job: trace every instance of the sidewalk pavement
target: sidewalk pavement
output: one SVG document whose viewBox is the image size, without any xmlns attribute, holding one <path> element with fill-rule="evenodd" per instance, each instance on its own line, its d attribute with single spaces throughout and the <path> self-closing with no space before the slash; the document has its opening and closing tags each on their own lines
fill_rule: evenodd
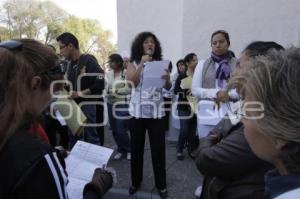
<svg viewBox="0 0 300 199">
<path fill-rule="evenodd" d="M 195 189 L 202 183 L 202 177 L 197 169 L 194 161 L 188 156 L 186 152 L 184 153 L 185 157 L 183 161 L 177 160 L 176 155 L 176 142 L 166 140 L 166 158 L 167 180 L 167 186 L 168 194 L 170 199 L 195 199 L 194 193 Z M 117 184 L 106 194 L 105 199 L 152 199 L 159 199 L 158 193 L 155 188 L 150 149 L 148 138 L 148 136 L 145 144 L 144 161 L 144 172 L 143 181 L 140 189 L 135 195 L 131 196 L 128 193 L 128 189 L 131 184 L 130 167 L 130 161 L 125 158 L 118 160 L 113 160 L 114 153 L 109 161 L 108 166 L 112 167 L 116 170 L 117 174 Z M 115 143 L 112 137 L 111 131 L 106 128 L 105 133 L 105 146 L 110 148 L 115 149 L 116 147 Z"/>
</svg>

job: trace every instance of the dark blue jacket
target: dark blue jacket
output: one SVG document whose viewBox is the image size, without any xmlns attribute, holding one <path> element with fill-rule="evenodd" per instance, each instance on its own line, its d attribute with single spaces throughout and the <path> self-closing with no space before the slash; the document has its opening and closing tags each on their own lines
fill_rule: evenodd
<svg viewBox="0 0 300 199">
<path fill-rule="evenodd" d="M 265 189 L 265 198 L 267 199 L 271 199 L 275 198 L 280 195 L 287 192 L 295 189 L 300 188 L 300 174 L 291 174 L 283 176 L 280 175 L 277 170 L 271 170 L 265 174 L 265 184 L 266 182 Z M 299 197 L 300 199 L 300 194 Z"/>
</svg>

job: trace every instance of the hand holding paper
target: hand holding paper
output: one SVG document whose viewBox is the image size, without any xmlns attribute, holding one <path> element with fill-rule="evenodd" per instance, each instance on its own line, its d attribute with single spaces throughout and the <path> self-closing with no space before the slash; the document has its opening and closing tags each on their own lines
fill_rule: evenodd
<svg viewBox="0 0 300 199">
<path fill-rule="evenodd" d="M 69 179 L 69 183 L 67 187 L 68 193 L 70 199 L 78 199 L 82 198 L 84 188 L 87 183 L 92 182 L 90 183 L 94 185 L 88 185 L 91 186 L 104 186 L 100 191 L 104 194 L 111 186 L 111 181 L 113 180 L 113 176 L 101 174 L 105 170 L 101 169 L 101 172 L 97 172 L 97 168 L 99 168 L 103 165 L 106 165 L 113 151 L 112 149 L 107 148 L 84 142 L 78 141 L 73 148 L 69 155 L 66 159 L 66 169 L 68 173 Z M 106 182 L 101 182 L 104 180 Z"/>
</svg>

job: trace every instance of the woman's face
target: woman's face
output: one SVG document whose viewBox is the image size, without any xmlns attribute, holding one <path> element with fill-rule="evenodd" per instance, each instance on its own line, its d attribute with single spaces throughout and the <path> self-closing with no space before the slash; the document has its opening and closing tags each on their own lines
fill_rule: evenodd
<svg viewBox="0 0 300 199">
<path fill-rule="evenodd" d="M 180 73 L 184 73 L 185 71 L 185 64 L 183 62 L 179 62 L 177 68 L 178 66 L 178 69 Z"/>
<path fill-rule="evenodd" d="M 255 155 L 261 159 L 271 163 L 275 164 L 278 159 L 280 159 L 280 150 L 277 149 L 275 145 L 275 139 L 263 133 L 257 126 L 254 121 L 254 119 L 248 116 L 249 117 L 243 117 L 242 122 L 244 125 L 244 134 L 247 141 L 251 149 Z M 245 103 L 246 105 L 248 101 L 246 96 Z M 249 110 L 251 109 L 250 105 L 248 106 Z M 247 107 L 243 107 L 245 108 L 247 109 Z"/>
<path fill-rule="evenodd" d="M 187 63 L 187 67 L 190 69 L 195 69 L 196 65 L 197 67 L 198 61 L 197 56 L 194 55 L 192 59 L 193 60 L 191 60 Z"/>
<path fill-rule="evenodd" d="M 150 37 L 147 37 L 143 43 L 143 46 L 144 54 L 153 55 L 155 51 L 155 42 L 153 37 L 149 36 Z"/>
<path fill-rule="evenodd" d="M 109 63 L 109 67 L 113 70 L 117 70 L 118 68 L 118 63 L 114 62 L 116 61 L 111 61 L 110 59 Z"/>
<path fill-rule="evenodd" d="M 243 65 L 245 65 L 248 61 L 249 63 L 250 59 L 246 54 L 244 51 L 243 54 L 242 52 L 238 60 L 237 61 L 236 66 L 233 72 L 233 76 L 235 76 L 239 74 L 241 70 Z"/>
<path fill-rule="evenodd" d="M 72 47 L 73 49 L 72 45 L 68 44 L 70 45 L 66 45 L 62 43 L 59 41 L 58 43 L 59 45 L 60 53 L 65 59 L 70 60 L 71 58 L 72 53 L 71 53 L 72 51 Z"/>
<path fill-rule="evenodd" d="M 228 52 L 229 45 L 224 35 L 220 33 L 219 33 L 215 35 L 214 35 L 211 42 L 212 52 L 217 55 L 219 56 L 223 55 Z"/>
</svg>

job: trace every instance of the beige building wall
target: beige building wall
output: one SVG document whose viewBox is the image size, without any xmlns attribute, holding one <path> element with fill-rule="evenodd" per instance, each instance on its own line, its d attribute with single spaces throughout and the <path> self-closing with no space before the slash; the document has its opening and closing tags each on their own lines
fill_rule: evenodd
<svg viewBox="0 0 300 199">
<path fill-rule="evenodd" d="M 210 37 L 212 32 L 218 29 L 225 29 L 230 33 L 231 41 L 231 48 L 237 56 L 245 46 L 252 41 L 259 40 L 273 40 L 285 46 L 294 45 L 300 45 L 300 22 L 299 18 L 300 10 L 300 0 L 150 0 L 117 0 L 118 26 L 118 44 L 119 52 L 130 51 L 130 45 L 135 35 L 142 31 L 148 30 L 154 32 L 160 40 L 162 45 L 164 58 L 170 59 L 174 62 L 188 53 L 195 52 L 201 60 L 210 55 Z"/>
</svg>

